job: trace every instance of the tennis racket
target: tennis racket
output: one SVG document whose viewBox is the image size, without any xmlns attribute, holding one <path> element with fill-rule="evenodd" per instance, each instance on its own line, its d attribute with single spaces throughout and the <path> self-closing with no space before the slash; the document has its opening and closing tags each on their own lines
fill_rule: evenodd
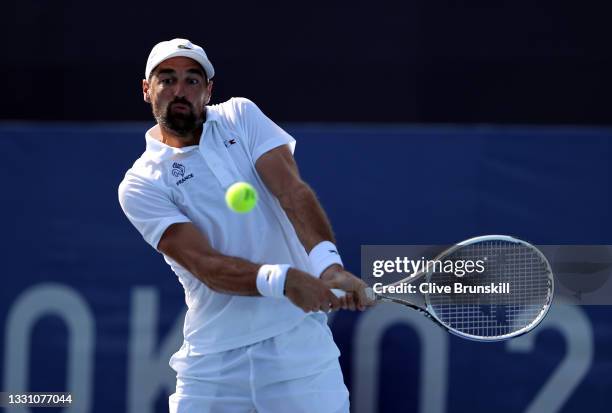
<svg viewBox="0 0 612 413">
<path fill-rule="evenodd" d="M 433 261 L 454 262 L 469 260 L 475 261 L 480 260 L 484 263 L 484 271 L 465 274 L 460 278 L 451 272 L 444 272 L 434 266 L 426 266 L 423 270 L 390 285 L 398 287 L 401 283 L 414 285 L 415 294 L 376 294 L 371 287 L 365 290 L 369 298 L 378 301 L 397 303 L 419 311 L 447 331 L 462 338 L 480 341 L 499 341 L 525 334 L 537 326 L 544 318 L 552 303 L 554 287 L 553 274 L 548 260 L 537 248 L 526 242 L 509 236 L 499 235 L 490 235 L 472 238 L 457 244 L 438 255 Z M 507 285 L 509 291 L 505 293 L 454 293 L 455 282 L 463 286 L 492 285 Z M 421 283 L 436 284 L 436 291 L 425 293 L 419 293 Z M 334 289 L 334 293 L 340 297 L 344 295 L 345 291 Z M 445 286 L 451 287 L 443 292 Z"/>
</svg>

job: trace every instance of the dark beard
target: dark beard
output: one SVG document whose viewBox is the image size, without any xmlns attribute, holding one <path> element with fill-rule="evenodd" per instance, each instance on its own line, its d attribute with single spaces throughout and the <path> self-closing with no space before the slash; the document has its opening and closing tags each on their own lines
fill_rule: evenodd
<svg viewBox="0 0 612 413">
<path fill-rule="evenodd" d="M 153 114 L 160 125 L 176 134 L 178 136 L 184 138 L 191 138 L 196 130 L 202 126 L 204 118 L 204 110 L 201 112 L 199 117 L 196 116 L 190 103 L 184 100 L 177 100 L 179 101 L 174 101 L 170 104 L 168 106 L 165 114 L 159 115 Z M 181 103 L 189 106 L 192 109 L 187 113 L 172 113 L 171 108 L 174 103 Z"/>
</svg>

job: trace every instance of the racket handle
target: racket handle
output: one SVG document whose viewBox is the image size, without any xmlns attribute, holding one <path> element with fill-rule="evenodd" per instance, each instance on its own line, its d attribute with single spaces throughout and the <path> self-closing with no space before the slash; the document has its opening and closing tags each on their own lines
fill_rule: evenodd
<svg viewBox="0 0 612 413">
<path fill-rule="evenodd" d="M 376 295 L 372 289 L 373 288 L 366 288 L 365 291 L 366 295 L 369 299 L 373 300 L 376 300 Z M 339 298 L 344 297 L 347 293 L 343 290 L 337 289 L 331 289 L 332 292 Z"/>
<path fill-rule="evenodd" d="M 345 296 L 346 294 L 347 293 L 343 290 L 339 289 L 331 289 L 331 291 L 337 296 L 335 297 L 341 298 Z"/>
</svg>

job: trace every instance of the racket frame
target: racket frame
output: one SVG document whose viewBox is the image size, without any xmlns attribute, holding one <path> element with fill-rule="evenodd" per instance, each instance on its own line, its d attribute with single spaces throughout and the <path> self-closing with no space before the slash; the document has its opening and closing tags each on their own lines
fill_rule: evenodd
<svg viewBox="0 0 612 413">
<path fill-rule="evenodd" d="M 494 241 L 500 241 L 524 245 L 537 253 L 540 258 L 545 265 L 548 275 L 548 293 L 547 301 L 538 315 L 533 321 L 526 326 L 516 331 L 498 336 L 481 336 L 464 333 L 453 328 L 445 324 L 438 318 L 433 309 L 429 300 L 429 294 L 421 294 L 424 298 L 425 304 L 425 308 L 404 299 L 392 297 L 382 294 L 375 293 L 372 288 L 367 288 L 366 293 L 370 299 L 378 301 L 397 303 L 411 308 L 419 312 L 429 318 L 445 330 L 452 334 L 465 339 L 482 342 L 490 342 L 501 341 L 520 336 L 532 330 L 544 319 L 550 308 L 554 295 L 554 279 L 552 270 L 549 262 L 542 252 L 534 246 L 527 242 L 508 235 L 486 235 L 471 238 L 456 244 L 437 255 L 433 260 L 439 260 L 451 254 L 462 247 L 481 242 Z M 431 270 L 428 269 L 412 275 L 389 285 L 394 286 L 403 283 L 413 283 L 424 276 L 431 277 Z"/>
</svg>

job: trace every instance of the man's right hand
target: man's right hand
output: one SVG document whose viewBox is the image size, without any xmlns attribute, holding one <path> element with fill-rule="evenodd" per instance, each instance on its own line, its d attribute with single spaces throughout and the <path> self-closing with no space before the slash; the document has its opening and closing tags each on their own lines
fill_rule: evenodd
<svg viewBox="0 0 612 413">
<path fill-rule="evenodd" d="M 336 310 L 340 308 L 341 302 L 325 284 L 323 281 L 295 268 L 290 268 L 287 273 L 285 284 L 285 294 L 291 302 L 306 312 L 322 311 L 327 312 L 331 310 Z"/>
</svg>

